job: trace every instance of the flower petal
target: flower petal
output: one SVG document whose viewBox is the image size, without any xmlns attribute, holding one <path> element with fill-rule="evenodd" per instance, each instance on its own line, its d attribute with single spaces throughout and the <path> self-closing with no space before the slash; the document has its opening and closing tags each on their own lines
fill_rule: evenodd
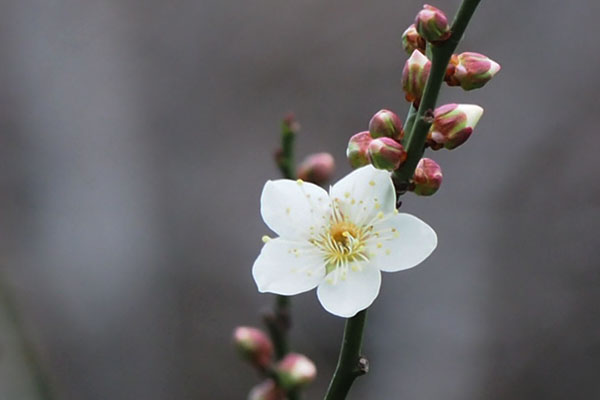
<svg viewBox="0 0 600 400">
<path fill-rule="evenodd" d="M 380 212 L 384 214 L 392 213 L 395 209 L 396 197 L 395 191 L 389 171 L 379 170 L 370 165 L 357 169 L 343 178 L 330 188 L 330 196 L 343 214 L 350 215 L 354 223 L 360 224 L 365 223 L 371 220 Z"/>
<path fill-rule="evenodd" d="M 388 217 L 374 225 L 374 237 L 368 242 L 370 264 L 385 272 L 393 272 L 411 268 L 419 264 L 427 258 L 437 246 L 437 236 L 434 230 L 427 224 L 418 218 L 409 214 L 402 213 Z"/>
<path fill-rule="evenodd" d="M 268 227 L 279 235 L 287 238 L 294 239 L 307 237 L 311 226 L 322 225 L 330 212 L 330 202 L 328 193 L 320 187 L 311 183 L 281 179 L 282 180 L 267 181 L 263 189 L 261 197 L 261 214 Z"/>
<path fill-rule="evenodd" d="M 269 292 L 284 295 L 293 295 L 311 290 L 321 282 L 325 275 L 325 268 L 322 256 L 313 246 L 306 242 L 292 241 L 277 238 L 268 241 L 263 247 L 260 254 L 253 265 L 252 274 L 260 292 Z"/>
<path fill-rule="evenodd" d="M 331 283 L 326 279 L 318 286 L 317 293 L 318 298 L 325 310 L 337 316 L 348 318 L 353 316 L 358 312 L 370 306 L 378 295 L 381 282 L 381 274 L 378 269 L 369 265 L 364 265 L 362 269 L 356 271 L 349 269 L 345 279 L 340 279 L 335 283 Z"/>
</svg>

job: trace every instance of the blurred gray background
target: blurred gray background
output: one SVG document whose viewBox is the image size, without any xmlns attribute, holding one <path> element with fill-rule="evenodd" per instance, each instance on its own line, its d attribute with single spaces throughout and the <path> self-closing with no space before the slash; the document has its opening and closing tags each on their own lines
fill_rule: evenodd
<svg viewBox="0 0 600 400">
<path fill-rule="evenodd" d="M 257 378 L 250 367 L 237 359 L 230 345 L 231 330 L 238 324 L 259 325 L 259 310 L 272 304 L 272 296 L 258 294 L 249 271 L 267 230 L 259 216 L 259 195 L 264 181 L 279 176 L 270 156 L 278 141 L 280 119 L 288 110 L 296 113 L 303 128 L 298 140 L 298 157 L 314 151 L 331 151 L 338 163 L 336 179 L 350 171 L 344 156 L 348 136 L 366 128 L 370 116 L 382 107 L 406 113 L 400 81 L 405 58 L 399 37 L 421 7 L 421 1 L 359 0 L 246 1 L 188 0 L 3 0 L 0 16 L 0 272 L 28 335 L 60 399 L 88 400 L 173 399 L 243 399 Z M 600 109 L 599 1 L 499 1 L 483 0 L 459 50 L 484 52 L 504 67 L 487 87 L 470 93 L 444 88 L 441 101 L 478 103 L 487 110 L 472 139 L 458 150 L 432 154 L 444 169 L 444 187 L 432 199 L 405 195 L 404 211 L 418 215 L 438 230 L 439 248 L 428 261 L 414 270 L 384 276 L 382 292 L 369 313 L 364 349 L 371 362 L 371 374 L 357 381 L 350 399 L 600 399 L 600 267 L 598 259 L 600 205 L 598 120 Z M 294 298 L 293 347 L 317 361 L 320 376 L 307 393 L 309 400 L 321 397 L 334 367 L 344 321 L 323 311 L 312 292 Z M 0 305 L 0 400 L 40 400 L 7 302 Z M 433 2 L 453 16 L 459 0 Z"/>
</svg>

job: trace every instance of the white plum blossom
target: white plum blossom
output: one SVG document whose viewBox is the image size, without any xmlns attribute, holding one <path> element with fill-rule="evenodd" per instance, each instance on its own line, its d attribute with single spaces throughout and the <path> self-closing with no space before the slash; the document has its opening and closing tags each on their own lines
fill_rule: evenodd
<svg viewBox="0 0 600 400">
<path fill-rule="evenodd" d="M 399 213 L 396 209 L 396 196 L 390 173 L 369 165 L 355 170 L 331 187 L 329 192 L 311 183 L 283 179 L 266 182 L 261 197 L 261 214 L 266 225 L 280 237 L 272 239 L 265 237 L 263 247 L 253 266 L 253 276 L 260 292 L 269 292 L 282 295 L 294 295 L 317 288 L 317 296 L 323 307 L 332 314 L 347 318 L 370 306 L 378 295 L 381 282 L 381 271 L 394 272 L 414 267 L 427 258 L 437 246 L 437 238 L 434 230 L 421 220 L 409 214 Z"/>
</svg>

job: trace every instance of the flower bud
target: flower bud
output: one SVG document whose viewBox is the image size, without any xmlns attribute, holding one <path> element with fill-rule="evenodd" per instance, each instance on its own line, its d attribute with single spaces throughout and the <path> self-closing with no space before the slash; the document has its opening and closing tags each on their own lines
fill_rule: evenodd
<svg viewBox="0 0 600 400">
<path fill-rule="evenodd" d="M 390 171 L 397 169 L 407 158 L 407 154 L 402 145 L 391 138 L 385 137 L 373 139 L 368 148 L 369 156 L 374 167 Z"/>
<path fill-rule="evenodd" d="M 412 186 L 411 190 L 416 194 L 422 196 L 431 196 L 438 190 L 442 183 L 443 176 L 442 173 L 441 168 L 434 160 L 427 158 L 422 158 L 419 162 L 416 168 L 412 181 Z"/>
<path fill-rule="evenodd" d="M 352 136 L 349 141 L 346 153 L 348 159 L 352 167 L 356 168 L 367 165 L 371 162 L 368 153 L 368 147 L 372 140 L 372 137 L 368 131 L 363 131 Z"/>
<path fill-rule="evenodd" d="M 431 61 L 422 53 L 418 50 L 415 50 L 405 64 L 402 73 L 402 84 L 406 100 L 410 102 L 416 102 L 420 101 L 427 80 L 431 69 Z"/>
<path fill-rule="evenodd" d="M 475 52 L 467 52 L 457 55 L 452 55 L 450 62 L 447 68 L 445 79 L 449 86 L 460 86 L 465 90 L 471 90 L 480 88 L 493 78 L 496 73 L 501 69 L 500 65 L 486 56 Z"/>
<path fill-rule="evenodd" d="M 424 53 L 426 49 L 426 44 L 425 40 L 417 31 L 415 24 L 412 24 L 405 30 L 402 36 L 402 44 L 404 49 L 408 54 L 412 54 L 413 50 L 419 50 Z"/>
<path fill-rule="evenodd" d="M 452 149 L 457 147 L 466 141 L 471 135 L 484 110 L 480 106 L 467 104 L 447 104 L 437 108 L 434 112 L 434 120 L 427 137 L 427 144 L 435 150 L 442 148 Z"/>
<path fill-rule="evenodd" d="M 321 185 L 329 181 L 333 175 L 335 164 L 333 156 L 328 153 L 324 152 L 310 155 L 300 164 L 297 170 L 297 177 L 305 181 Z"/>
<path fill-rule="evenodd" d="M 404 135 L 403 125 L 401 119 L 394 113 L 388 110 L 382 109 L 372 117 L 369 123 L 369 131 L 372 138 L 389 137 L 397 141 L 401 141 Z"/>
<path fill-rule="evenodd" d="M 272 379 L 268 379 L 251 389 L 248 396 L 247 400 L 285 400 L 285 393 L 283 389 L 279 388 L 276 384 Z"/>
<path fill-rule="evenodd" d="M 273 353 L 273 347 L 271 341 L 265 333 L 258 329 L 250 327 L 242 327 L 244 326 L 235 328 L 233 336 L 234 345 L 242 357 L 248 360 L 256 366 L 260 368 L 265 368 L 270 364 Z"/>
<path fill-rule="evenodd" d="M 279 363 L 276 368 L 279 384 L 288 390 L 303 386 L 313 381 L 316 376 L 316 365 L 308 358 L 302 354 L 292 353 L 288 353 Z"/>
<path fill-rule="evenodd" d="M 435 7 L 425 4 L 422 9 L 417 15 L 415 21 L 416 30 L 423 38 L 429 42 L 434 43 L 447 40 L 451 34 L 450 27 L 446 16 L 442 11 Z"/>
</svg>

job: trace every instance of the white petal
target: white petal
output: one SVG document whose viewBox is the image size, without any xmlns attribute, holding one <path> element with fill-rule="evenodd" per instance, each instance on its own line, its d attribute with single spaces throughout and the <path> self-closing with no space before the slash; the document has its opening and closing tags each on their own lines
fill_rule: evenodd
<svg viewBox="0 0 600 400">
<path fill-rule="evenodd" d="M 318 286 L 317 293 L 318 298 L 324 308 L 329 312 L 338 316 L 348 318 L 353 316 L 358 312 L 370 306 L 378 295 L 381 282 L 381 272 L 376 268 L 365 264 L 360 272 L 349 269 L 345 279 L 339 279 L 335 284 L 328 282 L 327 278 Z"/>
<path fill-rule="evenodd" d="M 393 272 L 411 268 L 419 264 L 427 258 L 437 246 L 437 236 L 434 230 L 427 224 L 418 218 L 409 214 L 399 214 L 390 216 L 374 226 L 374 237 L 368 242 L 370 264 L 385 272 Z"/>
<path fill-rule="evenodd" d="M 322 255 L 317 252 L 313 245 L 306 242 L 292 241 L 277 238 L 268 241 L 263 247 L 260 254 L 253 265 L 252 274 L 260 292 L 269 292 L 284 295 L 293 295 L 311 290 L 321 282 L 325 275 L 325 268 Z"/>
<path fill-rule="evenodd" d="M 328 193 L 320 187 L 311 183 L 281 179 L 273 181 L 267 181 L 263 189 L 261 197 L 261 214 L 265 223 L 275 232 L 279 235 L 290 239 L 307 237 L 311 225 L 315 229 L 329 219 L 330 207 L 330 202 Z"/>
<path fill-rule="evenodd" d="M 347 214 L 354 223 L 361 224 L 370 221 L 380 212 L 384 214 L 392 213 L 395 209 L 396 197 L 395 191 L 389 171 L 379 170 L 370 165 L 355 170 L 332 186 L 330 190 L 330 196 L 339 207 L 343 214 Z"/>
</svg>

